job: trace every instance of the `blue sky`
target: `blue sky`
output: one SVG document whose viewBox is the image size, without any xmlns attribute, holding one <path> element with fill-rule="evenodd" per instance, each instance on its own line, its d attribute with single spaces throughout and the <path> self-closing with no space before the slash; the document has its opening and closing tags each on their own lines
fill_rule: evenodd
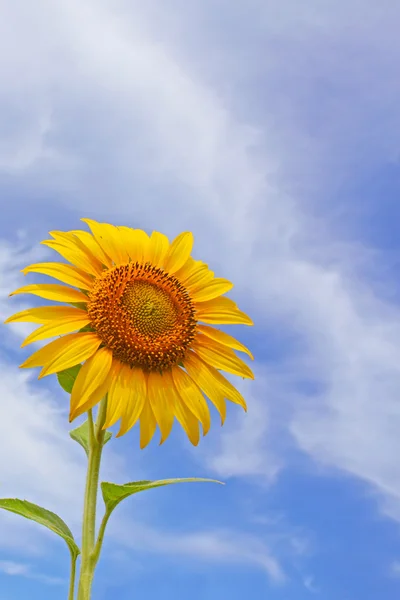
<svg viewBox="0 0 400 600">
<path fill-rule="evenodd" d="M 400 594 L 400 289 L 398 284 L 400 167 L 399 3 L 394 0 L 284 0 L 248 0 L 204 2 L 112 0 L 39 0 L 32 4 L 17 0 L 0 5 L 0 199 L 0 320 L 31 304 L 30 298 L 8 298 L 8 293 L 26 283 L 18 269 L 52 256 L 40 243 L 52 229 L 77 229 L 81 216 L 162 232 L 171 237 L 186 229 L 195 232 L 195 256 L 209 263 L 217 274 L 236 283 L 231 295 L 254 319 L 254 328 L 233 327 L 231 331 L 255 353 L 255 382 L 237 382 L 248 402 L 248 414 L 232 405 L 223 429 L 214 411 L 213 427 L 198 448 L 192 448 L 178 426 L 162 448 L 155 442 L 140 452 L 136 429 L 106 447 L 102 479 L 113 481 L 193 476 L 221 478 L 227 485 L 193 484 L 153 490 L 126 501 L 112 517 L 95 584 L 94 599 L 172 596 L 177 599 L 309 600 L 396 600 Z M 0 342 L 0 494 L 28 499 L 59 513 L 79 537 L 85 461 L 81 449 L 68 438 L 68 398 L 51 376 L 38 383 L 35 373 L 17 369 L 30 350 L 18 349 L 27 326 L 2 326 Z M 35 524 L 6 513 L 0 515 L 0 596 L 2 600 L 67 598 L 68 555 L 63 543 Z"/>
</svg>

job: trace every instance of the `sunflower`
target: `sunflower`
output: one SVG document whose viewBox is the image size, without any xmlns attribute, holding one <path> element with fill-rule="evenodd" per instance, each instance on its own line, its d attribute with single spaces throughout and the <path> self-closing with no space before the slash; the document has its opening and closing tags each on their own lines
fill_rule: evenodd
<svg viewBox="0 0 400 600">
<path fill-rule="evenodd" d="M 39 377 L 57 373 L 73 366 L 83 363 L 74 383 L 70 401 L 70 421 L 92 408 L 107 394 L 107 410 L 104 428 L 112 427 L 120 418 L 119 437 L 140 421 L 140 445 L 143 449 L 151 440 L 158 425 L 163 443 L 170 433 L 175 416 L 194 446 L 199 443 L 199 422 L 205 436 L 210 427 L 210 414 L 205 395 L 218 410 L 223 425 L 226 414 L 226 399 L 246 409 L 246 403 L 235 387 L 221 374 L 221 370 L 246 378 L 254 378 L 251 370 L 233 351 L 241 351 L 253 358 L 249 350 L 230 335 L 212 326 L 218 324 L 253 324 L 231 299 L 222 296 L 234 286 L 228 280 L 215 277 L 206 264 L 191 257 L 194 236 L 189 232 L 181 233 L 170 243 L 166 236 L 154 230 L 150 236 L 141 230 L 83 219 L 91 231 L 49 232 L 53 239 L 41 242 L 59 253 L 70 264 L 46 262 L 28 266 L 21 272 L 47 275 L 65 284 L 33 284 L 18 289 L 10 295 L 28 293 L 66 305 L 37 307 L 22 311 L 8 318 L 6 322 L 29 322 L 41 325 L 24 340 L 22 347 L 34 342 L 60 336 L 32 354 L 20 367 L 25 368 L 42 367 Z"/>
</svg>

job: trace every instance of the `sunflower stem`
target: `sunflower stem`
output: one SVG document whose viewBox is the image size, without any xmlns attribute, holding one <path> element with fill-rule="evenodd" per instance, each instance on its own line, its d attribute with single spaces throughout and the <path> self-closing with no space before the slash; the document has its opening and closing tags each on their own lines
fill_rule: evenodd
<svg viewBox="0 0 400 600">
<path fill-rule="evenodd" d="M 95 565 L 97 564 L 100 554 L 104 537 L 106 526 L 108 522 L 111 512 L 106 511 L 104 515 L 101 523 L 99 529 L 97 540 L 92 554 Z"/>
<path fill-rule="evenodd" d="M 106 415 L 106 406 L 107 400 L 105 397 L 100 404 L 96 422 L 94 425 L 91 409 L 88 411 L 89 431 L 89 442 L 88 463 L 84 503 L 82 535 L 82 542 L 80 575 L 78 589 L 78 600 L 90 600 L 94 573 L 95 568 L 97 561 L 93 553 L 95 545 L 96 523 L 96 514 L 97 498 L 101 457 L 104 444 L 104 440 L 105 432 L 102 428 L 104 424 Z"/>
<path fill-rule="evenodd" d="M 90 442 L 92 443 L 95 435 L 94 423 L 93 418 L 92 410 L 90 409 L 88 412 L 88 425 Z"/>
<path fill-rule="evenodd" d="M 75 589 L 76 564 L 77 558 L 77 557 L 73 555 L 72 551 L 71 554 L 71 565 L 70 576 L 69 587 L 68 600 L 74 600 L 75 594 L 74 595 Z"/>
</svg>

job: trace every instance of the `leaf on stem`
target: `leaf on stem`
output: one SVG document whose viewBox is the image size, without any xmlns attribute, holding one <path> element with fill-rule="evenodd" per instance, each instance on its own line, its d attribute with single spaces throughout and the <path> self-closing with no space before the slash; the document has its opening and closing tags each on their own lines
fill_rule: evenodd
<svg viewBox="0 0 400 600">
<path fill-rule="evenodd" d="M 46 527 L 61 537 L 65 540 L 70 550 L 72 558 L 75 559 L 80 554 L 80 550 L 75 541 L 72 533 L 64 521 L 59 516 L 52 512 L 37 505 L 24 500 L 16 499 L 0 499 L 0 507 L 6 510 L 20 515 L 26 518 L 34 521 Z"/>
<path fill-rule="evenodd" d="M 75 441 L 79 443 L 84 449 L 87 455 L 89 451 L 89 424 L 87 419 L 81 425 L 74 429 L 69 432 L 70 437 Z M 113 433 L 106 431 L 104 435 L 104 441 L 103 446 L 111 439 Z"/>
<path fill-rule="evenodd" d="M 136 493 L 147 490 L 172 484 L 190 482 L 210 482 L 224 485 L 224 483 L 217 480 L 200 478 L 179 478 L 175 479 L 169 479 L 153 481 L 146 480 L 127 483 L 125 484 L 116 484 L 102 481 L 101 486 L 103 498 L 106 508 L 107 513 L 111 513 L 122 500 Z"/>
<path fill-rule="evenodd" d="M 74 366 L 64 370 L 57 373 L 57 378 L 60 385 L 68 394 L 71 394 L 74 383 L 77 376 L 81 368 L 82 364 L 78 364 Z"/>
</svg>

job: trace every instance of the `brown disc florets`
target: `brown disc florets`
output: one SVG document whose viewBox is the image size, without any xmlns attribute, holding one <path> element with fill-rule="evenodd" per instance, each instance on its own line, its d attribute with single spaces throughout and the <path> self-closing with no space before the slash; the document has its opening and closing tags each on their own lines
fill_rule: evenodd
<svg viewBox="0 0 400 600">
<path fill-rule="evenodd" d="M 112 351 L 113 356 L 131 367 L 140 367 L 147 371 L 163 371 L 168 369 L 182 361 L 188 347 L 195 337 L 196 323 L 194 307 L 188 292 L 175 277 L 148 263 L 142 265 L 136 262 L 111 268 L 94 281 L 87 307 L 91 323 L 106 347 Z"/>
</svg>

